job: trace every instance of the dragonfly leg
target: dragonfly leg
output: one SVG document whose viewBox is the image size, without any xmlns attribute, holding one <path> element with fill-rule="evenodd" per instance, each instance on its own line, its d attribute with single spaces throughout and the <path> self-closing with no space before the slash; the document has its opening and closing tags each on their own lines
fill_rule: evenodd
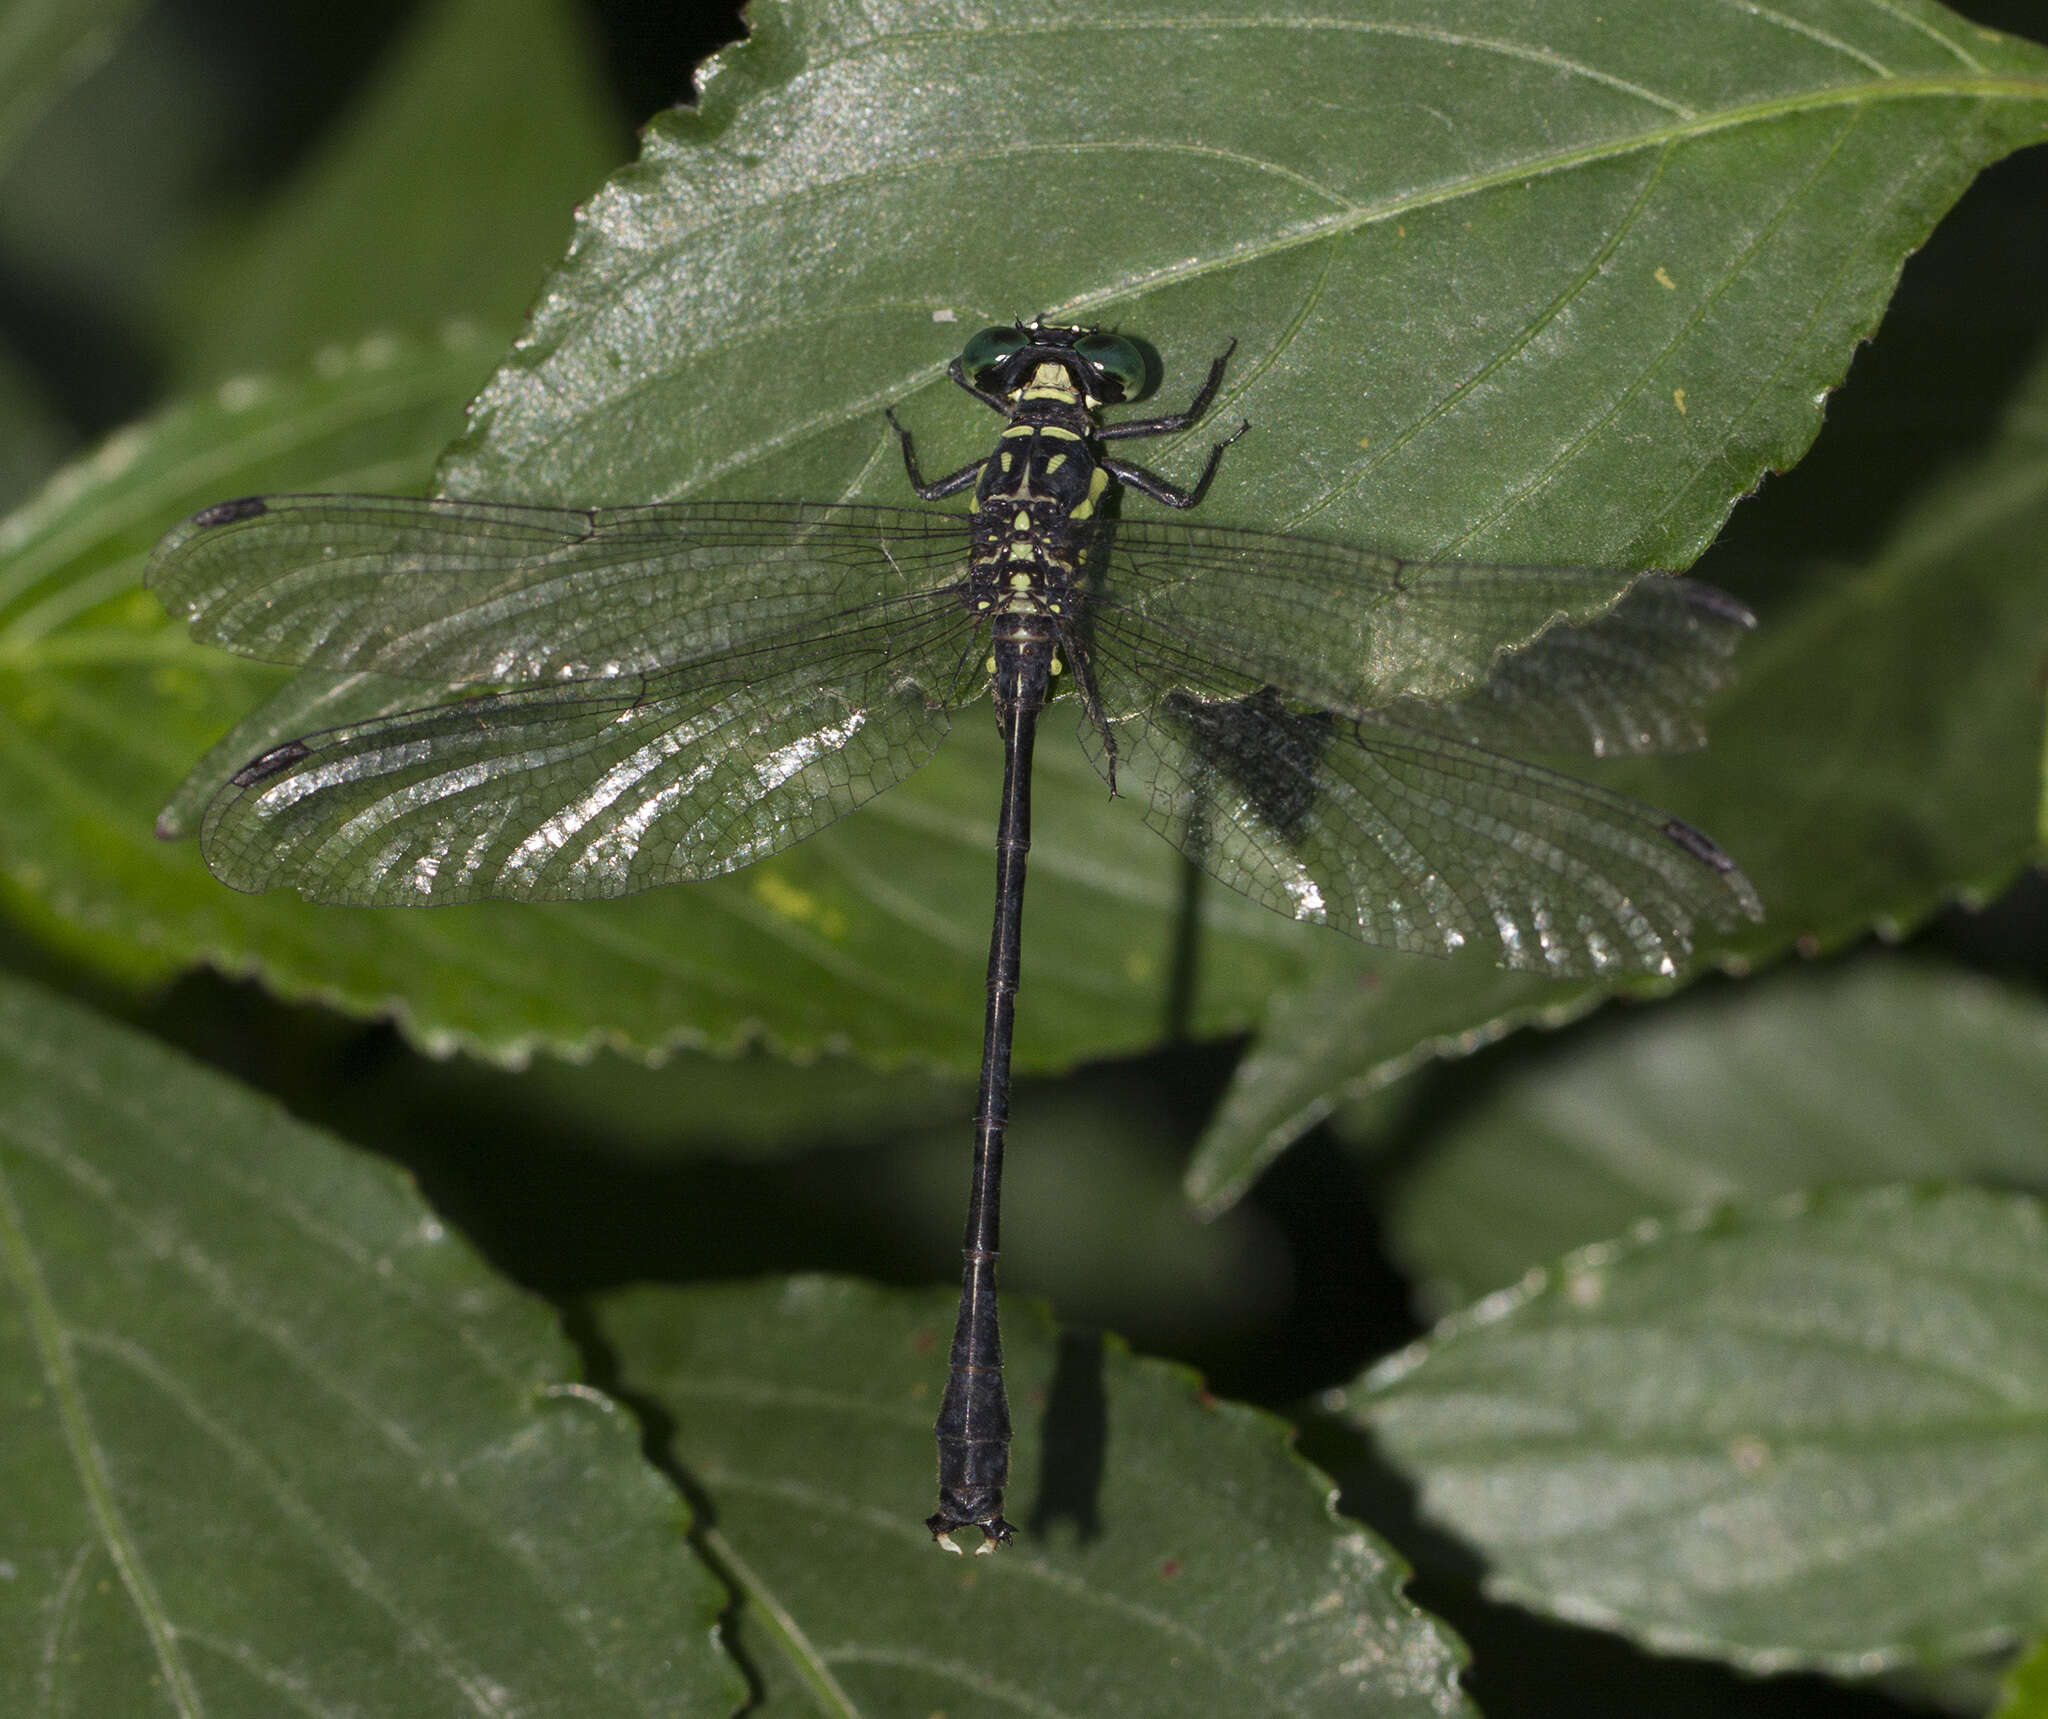
<svg viewBox="0 0 2048 1719">
<path fill-rule="evenodd" d="M 1201 419 L 1215 396 L 1237 342 L 1233 339 L 1223 353 L 1212 363 L 1208 376 L 1188 407 L 1180 412 L 1147 419 L 1129 420 L 1104 426 L 1096 432 L 1096 439 L 1101 442 L 1180 432 L 1194 426 Z"/>
<path fill-rule="evenodd" d="M 961 358 L 956 356 L 948 367 L 947 374 L 953 382 L 987 407 L 1007 417 L 1012 409 L 1010 403 L 1000 396 L 986 391 L 979 387 L 966 375 Z"/>
<path fill-rule="evenodd" d="M 1249 423 L 1242 423 L 1231 435 L 1213 446 L 1201 476 L 1191 489 L 1183 489 L 1146 468 L 1105 457 L 1101 462 L 1102 467 L 1120 482 L 1169 507 L 1183 510 L 1193 508 L 1202 500 L 1216 473 L 1225 450 L 1249 429 Z"/>
<path fill-rule="evenodd" d="M 1089 652 L 1068 645 L 1065 654 L 1072 663 L 1087 722 L 1093 727 L 1103 747 L 1103 771 L 1111 798 L 1118 797 L 1116 777 L 1117 751 L 1115 736 L 1102 707 Z"/>
<path fill-rule="evenodd" d="M 906 470 L 912 488 L 921 499 L 929 501 L 944 498 L 969 488 L 976 480 L 987 462 L 985 457 L 974 461 L 943 478 L 928 483 L 923 480 L 915 456 L 912 435 L 896 418 L 893 409 L 885 409 L 885 417 L 899 438 Z"/>
</svg>

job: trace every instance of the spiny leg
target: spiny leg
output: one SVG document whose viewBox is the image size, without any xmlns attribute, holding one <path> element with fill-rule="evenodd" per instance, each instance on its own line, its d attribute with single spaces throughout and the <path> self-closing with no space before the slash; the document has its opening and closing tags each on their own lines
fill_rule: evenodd
<svg viewBox="0 0 2048 1719">
<path fill-rule="evenodd" d="M 949 363 L 947 374 L 953 382 L 987 407 L 1007 417 L 1011 410 L 1010 403 L 1000 396 L 986 391 L 978 386 L 966 375 L 962 359 L 957 356 Z"/>
<path fill-rule="evenodd" d="M 1097 433 L 1096 439 L 1101 442 L 1181 432 L 1199 422 L 1213 400 L 1237 343 L 1234 338 L 1222 354 L 1212 363 L 1208 376 L 1188 407 L 1181 412 L 1147 419 L 1131 420 L 1103 426 Z"/>
<path fill-rule="evenodd" d="M 1213 480 L 1225 451 L 1249 429 L 1249 423 L 1242 423 L 1234 433 L 1212 447 L 1206 464 L 1196 484 L 1185 490 L 1146 468 L 1104 457 L 1101 466 L 1120 482 L 1167 506 L 1182 510 L 1192 508 L 1200 502 Z"/>
<path fill-rule="evenodd" d="M 986 456 L 973 461 L 945 477 L 929 483 L 923 480 L 915 456 L 912 435 L 897 419 L 892 408 L 885 408 L 885 417 L 899 438 L 906 471 L 912 488 L 921 499 L 928 501 L 942 499 L 969 488 L 976 481 L 987 462 Z"/>
</svg>

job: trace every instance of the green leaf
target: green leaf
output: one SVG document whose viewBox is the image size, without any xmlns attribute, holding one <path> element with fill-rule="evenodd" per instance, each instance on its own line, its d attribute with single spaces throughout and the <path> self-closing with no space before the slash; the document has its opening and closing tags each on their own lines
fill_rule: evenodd
<svg viewBox="0 0 2048 1719">
<path fill-rule="evenodd" d="M 2033 1644 L 2032 1648 L 2012 1670 L 2005 1683 L 2003 1698 L 1991 1719 L 2048 1719 L 2048 1635 L 2044 1635 Z"/>
<path fill-rule="evenodd" d="M 140 9 L 141 0 L 67 0 L 61 5 L 49 5 L 46 0 L 6 0 L 0 7 L 0 173 L 11 160 L 16 146 L 51 104 L 103 62 L 116 45 L 129 19 Z"/>
<path fill-rule="evenodd" d="M 1458 1116 L 1396 1196 L 1387 1222 L 1394 1251 L 1420 1280 L 1427 1304 L 1445 1310 L 1514 1281 L 1528 1267 L 1603 1236 L 1622 1234 L 1641 1216 L 1835 1183 L 1946 1180 L 2048 1191 L 2048 1006 L 1981 979 L 1883 961 L 1821 974 L 1792 972 L 1738 993 L 1620 1023 L 1510 1080 Z"/>
<path fill-rule="evenodd" d="M 1327 1484 L 1288 1450 L 1286 1430 L 1268 1415 L 1214 1401 L 1186 1370 L 1131 1358 L 1118 1344 L 1072 1335 L 1057 1345 L 1043 1318 L 1012 1308 L 1004 1343 L 1018 1432 L 1011 1479 L 1017 1541 L 992 1557 L 946 1557 L 921 1524 L 933 1491 L 932 1417 L 943 1374 L 952 1297 L 890 1293 L 840 1280 L 804 1278 L 741 1288 L 624 1291 L 599 1304 L 600 1329 L 619 1352 L 623 1386 L 669 1417 L 668 1454 L 716 1518 L 705 1542 L 740 1596 L 733 1634 L 771 1709 L 806 1701 L 820 1711 L 922 1714 L 996 1706 L 1044 1713 L 1470 1715 L 1455 1687 L 1455 1643 L 1398 1593 L 1405 1567 L 1376 1540 L 1332 1515 Z"/>
<path fill-rule="evenodd" d="M 1710 747 L 1697 756 L 1600 768 L 1597 779 L 1659 803 L 1678 805 L 1742 861 L 1766 905 L 1766 924 L 1720 941 L 1722 960 L 1746 967 L 1799 950 L 1837 948 L 1874 928 L 1896 935 L 1956 900 L 1988 900 L 2027 868 L 2034 855 L 2042 701 L 2033 676 L 2048 609 L 2048 353 L 2024 378 L 2001 431 L 1982 453 L 1931 487 L 1860 567 L 1829 569 L 1791 613 L 1766 613 L 1734 687 L 1709 712 Z M 1348 1097 L 1372 1091 L 1432 1056 L 1464 1054 L 1522 1024 L 1560 1025 L 1597 1005 L 1604 992 L 1586 984 L 1543 984 L 1473 965 L 1376 962 L 1276 1000 L 1261 1040 L 1244 1062 L 1189 1170 L 1189 1196 L 1207 1211 L 1228 1206 L 1286 1144 Z"/>
<path fill-rule="evenodd" d="M 502 329 L 514 328 L 568 234 L 573 203 L 625 152 L 626 135 L 606 93 L 583 11 L 564 0 L 439 0 L 421 12 L 391 60 L 288 188 L 209 247 L 185 284 L 180 370 L 195 380 L 300 365 L 320 344 L 376 329 L 427 339 L 451 316 Z"/>
<path fill-rule="evenodd" d="M 684 1051 L 652 1067 L 607 1052 L 586 1064 L 551 1058 L 537 1059 L 509 1089 L 500 1071 L 468 1063 L 435 1066 L 433 1084 L 440 1096 L 470 1116 L 496 1111 L 558 1138 L 579 1138 L 651 1163 L 707 1156 L 738 1162 L 771 1159 L 824 1146 L 866 1144 L 908 1124 L 946 1125 L 957 1155 L 960 1122 L 973 1112 L 972 1086 L 913 1068 L 884 1073 L 846 1055 L 826 1055 L 797 1065 L 759 1050 L 732 1058 Z"/>
<path fill-rule="evenodd" d="M 1630 1242 L 1598 1244 L 1455 1318 L 1336 1398 L 1420 1486 L 1422 1509 L 1485 1554 L 1488 1593 L 1574 1622 L 1613 1628 L 1657 1650 L 1723 1657 L 1753 1672 L 1808 1667 L 1861 1677 L 1892 1667 L 1941 1666 L 2039 1630 L 2048 1616 L 2048 1219 L 2042 1203 L 2025 1197 L 1894 1187 L 1799 1198 L 1677 1225 L 1644 1223 Z"/>
<path fill-rule="evenodd" d="M 71 431 L 44 396 L 38 384 L 5 346 L 0 344 L 0 508 L 11 508 L 58 463 L 74 441 Z"/>
<path fill-rule="evenodd" d="M 713 1628 L 723 1594 L 686 1548 L 678 1500 L 640 1460 L 635 1426 L 585 1385 L 547 1307 L 509 1290 L 442 1226 L 406 1179 L 182 1059 L 49 995 L 0 979 L 0 1497 L 6 1500 L 0 1587 L 0 1707 L 10 1713 L 236 1715 L 702 1714 L 736 1707 L 744 1689 Z"/>
<path fill-rule="evenodd" d="M 2038 830 L 2038 840 L 2044 846 L 2048 846 L 2048 734 L 2044 734 L 2042 761 L 2040 814 Z"/>
</svg>

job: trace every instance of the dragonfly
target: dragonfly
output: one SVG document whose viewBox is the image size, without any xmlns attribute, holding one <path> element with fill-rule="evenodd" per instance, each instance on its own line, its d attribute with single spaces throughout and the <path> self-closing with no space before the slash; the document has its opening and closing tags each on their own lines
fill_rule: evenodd
<svg viewBox="0 0 2048 1719">
<path fill-rule="evenodd" d="M 1222 387 L 1234 341 L 1181 412 L 1106 418 L 1145 391 L 1145 354 L 1124 334 L 1033 319 L 977 332 L 948 367 L 952 382 L 1003 420 L 990 453 L 927 482 L 910 431 L 888 412 L 911 488 L 926 505 L 973 491 L 971 509 L 711 500 L 582 509 L 359 495 L 271 494 L 212 505 L 170 532 L 152 554 L 146 581 L 198 640 L 252 657 L 406 688 L 372 713 L 273 746 L 235 771 L 206 804 L 201 847 L 218 878 L 245 892 L 288 886 L 315 902 L 381 905 L 608 897 L 739 869 L 809 836 L 911 774 L 934 753 L 954 712 L 988 699 L 1003 743 L 992 932 L 960 1302 L 939 1418 L 936 1542 L 973 1527 L 982 1553 L 1003 1545 L 1011 1427 L 1002 1372 L 996 1273 L 1036 727 L 1048 705 L 1065 699 L 1102 780 L 1207 873 L 1278 912 L 1390 948 L 1440 955 L 1482 946 L 1503 966 L 1559 976 L 1679 971 L 1700 932 L 1762 917 L 1754 888 L 1723 849 L 1683 820 L 1516 754 L 1657 752 L 1701 744 L 1700 712 L 1752 618 L 1732 597 L 1676 575 L 1408 560 L 1334 542 L 1188 522 L 1245 426 L 1213 444 L 1191 486 L 1119 457 L 1122 442 L 1194 430 Z M 1125 491 L 1166 512 L 1125 511 Z"/>
</svg>

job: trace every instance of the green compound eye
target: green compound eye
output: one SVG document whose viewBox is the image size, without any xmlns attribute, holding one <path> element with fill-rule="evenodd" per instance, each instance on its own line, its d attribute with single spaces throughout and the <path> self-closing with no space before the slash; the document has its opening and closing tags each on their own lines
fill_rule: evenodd
<svg viewBox="0 0 2048 1719">
<path fill-rule="evenodd" d="M 1146 373 L 1145 361 L 1135 345 L 1118 335 L 1093 332 L 1081 336 L 1075 343 L 1075 353 L 1117 386 L 1119 393 L 1104 398 L 1129 400 L 1142 391 Z"/>
<path fill-rule="evenodd" d="M 978 380 L 984 373 L 999 366 L 1029 344 L 1029 336 L 1016 326 L 1000 326 L 983 329 L 969 340 L 961 354 L 962 366 L 969 376 Z"/>
</svg>

